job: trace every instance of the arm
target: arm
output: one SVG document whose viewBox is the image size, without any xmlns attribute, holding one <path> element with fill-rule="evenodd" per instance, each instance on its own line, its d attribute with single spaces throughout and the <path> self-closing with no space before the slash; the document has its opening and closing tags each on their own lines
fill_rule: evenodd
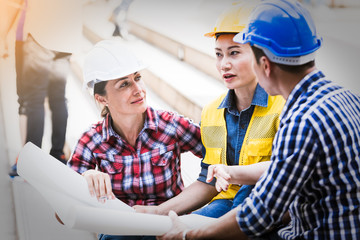
<svg viewBox="0 0 360 240">
<path fill-rule="evenodd" d="M 209 202 L 212 198 L 216 196 L 218 192 L 216 190 L 214 186 L 198 181 L 196 181 L 188 187 L 183 190 L 180 194 L 157 206 L 133 206 L 136 212 L 146 213 L 150 213 L 163 215 L 167 215 L 171 209 L 178 214 L 185 214 L 197 209 L 203 206 Z"/>
<path fill-rule="evenodd" d="M 231 184 L 254 185 L 259 179 L 263 173 L 267 170 L 271 163 L 269 160 L 265 162 L 261 162 L 249 165 L 235 166 L 229 166 L 221 164 L 214 165 L 208 166 L 207 182 L 211 182 L 215 176 L 217 179 L 216 184 L 216 188 L 219 192 L 223 190 L 223 192 L 227 190 L 229 185 Z"/>
<path fill-rule="evenodd" d="M 16 22 L 16 20 L 18 16 L 21 11 L 23 4 L 23 0 L 7 0 L 3 1 L 0 1 L 0 15 L 2 20 L 0 22 L 0 54 L 2 57 L 6 57 L 8 49 L 7 48 L 7 38 L 8 34 Z"/>
<path fill-rule="evenodd" d="M 174 212 L 170 212 L 169 215 L 173 222 L 173 226 L 171 230 L 167 233 L 157 238 L 161 240 L 176 239 L 182 240 L 184 231 L 186 231 L 186 240 L 197 239 L 249 239 L 240 229 L 237 223 L 236 217 L 237 209 L 233 209 L 213 223 L 209 225 L 204 226 L 198 229 L 190 230 L 185 228 L 187 227 L 179 220 L 177 216 Z"/>
<path fill-rule="evenodd" d="M 200 158 L 202 158 L 203 154 L 202 150 L 203 146 L 201 140 L 200 126 L 198 124 L 194 123 L 189 119 L 185 118 L 186 117 L 175 116 L 175 118 L 177 123 L 176 132 L 177 130 L 178 142 L 182 153 L 185 152 L 190 151 L 195 155 Z"/>
<path fill-rule="evenodd" d="M 108 199 L 114 199 L 115 197 L 112 191 L 112 187 L 111 183 L 110 176 L 106 173 L 96 170 L 97 164 L 95 157 L 93 155 L 93 149 L 88 147 L 91 140 L 93 134 L 89 132 L 85 132 L 79 140 L 71 157 L 68 163 L 68 166 L 83 176 L 86 180 L 88 185 L 89 191 L 91 196 L 96 196 L 99 202 L 104 202 Z"/>
</svg>

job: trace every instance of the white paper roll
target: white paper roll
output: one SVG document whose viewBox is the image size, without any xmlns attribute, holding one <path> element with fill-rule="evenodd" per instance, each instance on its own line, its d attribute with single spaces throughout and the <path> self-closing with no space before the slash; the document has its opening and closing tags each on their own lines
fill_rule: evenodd
<svg viewBox="0 0 360 240">
<path fill-rule="evenodd" d="M 45 199 L 59 216 L 66 226 L 72 228 L 91 232 L 108 234 L 113 235 L 147 235 L 156 236 L 161 235 L 169 231 L 172 225 L 171 219 L 167 216 L 148 214 L 136 213 L 134 209 L 117 199 L 113 200 L 107 200 L 104 204 L 97 201 L 96 197 L 91 197 L 85 178 L 39 148 L 31 143 L 27 143 L 20 152 L 18 160 L 18 171 L 19 175 L 31 184 Z M 205 217 L 198 215 L 187 215 L 179 217 L 181 221 L 190 228 L 196 228 L 211 223 L 217 219 Z"/>
</svg>

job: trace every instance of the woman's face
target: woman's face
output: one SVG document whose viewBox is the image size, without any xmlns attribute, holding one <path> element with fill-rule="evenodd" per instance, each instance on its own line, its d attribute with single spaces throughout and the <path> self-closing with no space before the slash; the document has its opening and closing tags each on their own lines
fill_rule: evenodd
<svg viewBox="0 0 360 240">
<path fill-rule="evenodd" d="M 136 72 L 121 78 L 108 81 L 105 88 L 106 92 L 106 96 L 104 96 L 107 105 L 112 115 L 118 114 L 123 115 L 128 115 L 137 114 L 145 112 L 147 108 L 146 97 L 146 91 L 144 82 L 141 79 L 140 73 Z"/>
<path fill-rule="evenodd" d="M 245 87 L 249 85 L 253 85 L 256 80 L 256 76 L 253 67 L 253 61 L 255 60 L 250 46 L 247 44 L 238 44 L 233 41 L 234 34 L 223 34 L 218 37 L 216 41 L 215 47 L 216 59 L 216 66 L 225 84 L 228 89 L 235 89 Z"/>
</svg>

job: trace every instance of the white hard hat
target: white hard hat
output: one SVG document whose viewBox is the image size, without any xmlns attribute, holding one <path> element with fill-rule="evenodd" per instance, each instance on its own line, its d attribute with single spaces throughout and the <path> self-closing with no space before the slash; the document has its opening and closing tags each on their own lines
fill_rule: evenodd
<svg viewBox="0 0 360 240">
<path fill-rule="evenodd" d="M 102 81 L 106 81 L 120 78 L 128 75 L 143 69 L 147 67 L 141 60 L 136 57 L 134 53 L 127 48 L 118 40 L 104 40 L 97 43 L 88 53 L 85 58 L 83 67 L 84 85 L 85 88 L 93 88 L 95 84 Z"/>
</svg>

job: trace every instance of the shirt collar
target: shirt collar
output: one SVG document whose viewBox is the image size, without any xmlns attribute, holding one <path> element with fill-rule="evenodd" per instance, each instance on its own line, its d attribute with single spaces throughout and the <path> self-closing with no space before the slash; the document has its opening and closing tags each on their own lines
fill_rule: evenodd
<svg viewBox="0 0 360 240">
<path fill-rule="evenodd" d="M 264 89 L 258 84 L 257 84 L 254 95 L 252 101 L 251 105 L 265 107 L 269 106 L 268 105 L 268 95 Z M 235 97 L 235 95 L 234 90 L 229 90 L 227 94 L 219 106 L 218 109 L 225 108 L 229 109 L 236 108 L 234 99 Z"/>
<path fill-rule="evenodd" d="M 145 113 L 146 114 L 144 126 L 142 130 L 140 131 L 142 132 L 146 129 L 157 131 L 159 122 L 159 116 L 156 111 L 152 108 L 148 107 Z M 115 131 L 112 126 L 112 119 L 110 114 L 107 114 L 104 119 L 102 125 L 102 130 L 103 128 L 102 135 L 102 140 L 103 142 L 107 142 L 112 137 L 118 138 L 122 139 L 121 138 Z"/>
<path fill-rule="evenodd" d="M 297 100 L 300 96 L 301 94 L 306 93 L 311 84 L 320 79 L 325 77 L 325 76 L 322 72 L 318 70 L 315 70 L 305 76 L 294 88 L 291 92 L 286 101 L 286 103 L 280 117 L 281 120 L 283 117 L 293 105 Z"/>
</svg>

